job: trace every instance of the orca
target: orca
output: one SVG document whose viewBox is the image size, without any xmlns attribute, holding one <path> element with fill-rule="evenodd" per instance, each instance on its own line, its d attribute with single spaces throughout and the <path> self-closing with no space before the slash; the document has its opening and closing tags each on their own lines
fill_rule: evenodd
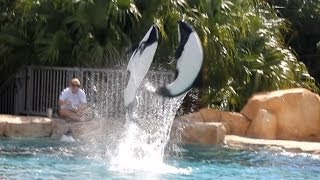
<svg viewBox="0 0 320 180">
<path fill-rule="evenodd" d="M 136 94 L 137 91 L 139 87 L 146 75 L 150 67 L 156 51 L 158 45 L 159 37 L 159 31 L 157 26 L 153 25 L 148 31 L 145 35 L 144 37 L 139 44 L 138 48 L 136 48 L 131 57 L 128 64 L 127 68 L 127 72 L 131 73 L 130 74 L 129 80 L 126 87 L 124 91 L 124 103 L 125 107 L 127 107 L 134 101 Z"/>
<path fill-rule="evenodd" d="M 168 97 L 175 97 L 180 95 L 186 92 L 191 88 L 201 69 L 203 61 L 203 50 L 200 39 L 197 33 L 191 25 L 179 20 L 179 27 L 178 31 L 180 44 L 176 50 L 176 54 L 175 58 L 177 59 L 176 72 L 176 76 L 175 80 L 171 83 L 159 88 L 157 91 L 160 95 Z"/>
</svg>

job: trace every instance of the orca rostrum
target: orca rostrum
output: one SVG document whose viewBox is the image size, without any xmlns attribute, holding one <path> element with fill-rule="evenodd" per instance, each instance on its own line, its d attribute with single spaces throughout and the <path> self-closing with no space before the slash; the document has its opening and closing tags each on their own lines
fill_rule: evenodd
<svg viewBox="0 0 320 180">
<path fill-rule="evenodd" d="M 173 97 L 178 96 L 186 92 L 191 88 L 201 69 L 202 64 L 204 55 L 203 54 L 203 50 L 200 39 L 197 33 L 191 25 L 181 21 L 179 23 L 179 38 L 180 44 L 176 50 L 176 54 L 175 58 L 177 59 L 176 72 L 176 77 L 173 82 L 162 87 L 157 90 L 159 94 L 169 97 Z"/>
<path fill-rule="evenodd" d="M 136 48 L 131 57 L 128 64 L 127 68 L 127 72 L 131 73 L 130 74 L 129 80 L 126 87 L 124 91 L 124 103 L 125 107 L 128 107 L 134 100 L 136 96 L 137 91 L 146 75 L 150 67 L 156 51 L 158 45 L 159 37 L 159 31 L 157 26 L 153 25 L 148 31 L 145 35 L 144 37 L 139 44 L 138 48 Z"/>
</svg>

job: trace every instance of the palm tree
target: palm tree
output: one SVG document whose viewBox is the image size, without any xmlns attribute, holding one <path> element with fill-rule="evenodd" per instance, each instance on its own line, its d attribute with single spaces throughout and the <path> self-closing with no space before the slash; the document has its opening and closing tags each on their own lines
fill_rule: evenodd
<svg viewBox="0 0 320 180">
<path fill-rule="evenodd" d="M 284 21 L 277 17 L 275 10 L 268 5 L 265 1 L 241 0 L 235 1 L 199 1 L 199 3 L 194 5 L 201 15 L 194 23 L 201 35 L 205 48 L 205 57 L 204 82 L 207 90 L 203 98 L 209 106 L 219 107 L 229 110 L 239 110 L 253 93 L 266 90 L 272 90 L 295 87 L 306 87 L 310 89 L 316 90 L 313 79 L 307 72 L 303 64 L 298 62 L 296 58 L 289 49 L 285 47 L 281 33 L 286 30 L 286 25 Z"/>
<path fill-rule="evenodd" d="M 317 53 L 317 44 L 320 40 L 320 10 L 320 0 L 291 0 L 281 1 L 269 0 L 269 3 L 275 7 L 280 17 L 285 18 L 290 22 L 290 31 L 286 33 L 286 44 L 292 47 L 299 56 L 299 60 L 305 63 L 311 75 L 317 79 L 318 83 L 320 82 L 320 78 L 319 74 L 320 70 L 320 62 L 319 64 L 320 57 Z"/>
<path fill-rule="evenodd" d="M 286 30 L 286 23 L 276 15 L 276 11 L 263 0 L 172 0 L 71 0 L 26 0 L 17 2 L 7 11 L 12 13 L 3 13 L 0 19 L 8 23 L 1 24 L 0 35 L 0 58 L 1 64 L 0 69 L 10 73 L 20 65 L 31 64 L 67 66 L 112 67 L 120 63 L 119 57 L 137 43 L 152 24 L 156 24 L 161 31 L 162 41 L 158 48 L 155 60 L 156 66 L 175 69 L 174 50 L 178 45 L 177 28 L 177 20 L 184 20 L 193 24 L 199 35 L 203 44 L 205 55 L 202 77 L 204 89 L 201 98 L 205 105 L 231 110 L 239 110 L 253 93 L 265 90 L 271 90 L 294 87 L 305 87 L 317 91 L 314 81 L 307 72 L 303 64 L 299 63 L 294 55 L 284 44 L 281 32 Z"/>
</svg>

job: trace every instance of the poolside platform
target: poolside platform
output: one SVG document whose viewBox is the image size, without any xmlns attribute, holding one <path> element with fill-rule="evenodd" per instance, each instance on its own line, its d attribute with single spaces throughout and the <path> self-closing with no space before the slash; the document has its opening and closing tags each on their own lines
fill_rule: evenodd
<svg viewBox="0 0 320 180">
<path fill-rule="evenodd" d="M 97 138 L 97 134 L 101 134 L 111 135 L 109 130 L 122 129 L 122 123 L 113 121 L 93 121 L 72 123 L 68 123 L 62 119 L 58 119 L 35 116 L 22 116 L 4 115 L 0 115 L 0 138 L 13 138 L 11 139 L 20 138 L 59 138 L 67 129 L 71 127 L 78 138 L 88 137 L 90 135 Z M 250 138 L 233 135 L 227 135 L 219 133 L 216 130 L 218 126 L 213 123 L 213 131 L 218 133 L 209 133 L 210 136 L 219 136 L 218 140 L 224 138 L 224 144 L 215 140 L 211 142 L 217 142 L 217 144 L 212 144 L 210 145 L 226 146 L 230 148 L 238 149 L 261 150 L 284 151 L 288 152 L 320 154 L 320 142 L 293 141 L 291 140 L 279 140 L 257 139 Z M 201 145 L 201 141 L 199 141 L 198 145 Z M 218 137 L 210 137 L 214 139 Z M 204 135 L 208 135 L 206 132 Z"/>
<path fill-rule="evenodd" d="M 318 142 L 293 141 L 291 140 L 275 140 L 261 139 L 257 139 L 242 137 L 234 135 L 226 135 L 225 137 L 226 145 L 231 148 L 242 149 L 261 150 L 261 149 L 277 151 L 283 151 L 297 153 L 305 153 L 320 154 L 320 143 Z"/>
</svg>

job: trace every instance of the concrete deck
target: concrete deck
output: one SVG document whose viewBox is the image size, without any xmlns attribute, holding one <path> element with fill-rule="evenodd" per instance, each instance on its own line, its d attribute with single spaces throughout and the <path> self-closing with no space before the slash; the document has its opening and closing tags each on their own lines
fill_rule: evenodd
<svg viewBox="0 0 320 180">
<path fill-rule="evenodd" d="M 320 143 L 316 142 L 293 141 L 285 140 L 275 140 L 259 139 L 255 139 L 243 137 L 232 135 L 226 135 L 225 137 L 226 145 L 231 148 L 244 149 L 254 149 L 258 150 L 260 149 L 277 150 L 275 151 L 284 150 L 290 152 L 300 153 L 302 152 L 316 154 L 320 154 Z"/>
</svg>

